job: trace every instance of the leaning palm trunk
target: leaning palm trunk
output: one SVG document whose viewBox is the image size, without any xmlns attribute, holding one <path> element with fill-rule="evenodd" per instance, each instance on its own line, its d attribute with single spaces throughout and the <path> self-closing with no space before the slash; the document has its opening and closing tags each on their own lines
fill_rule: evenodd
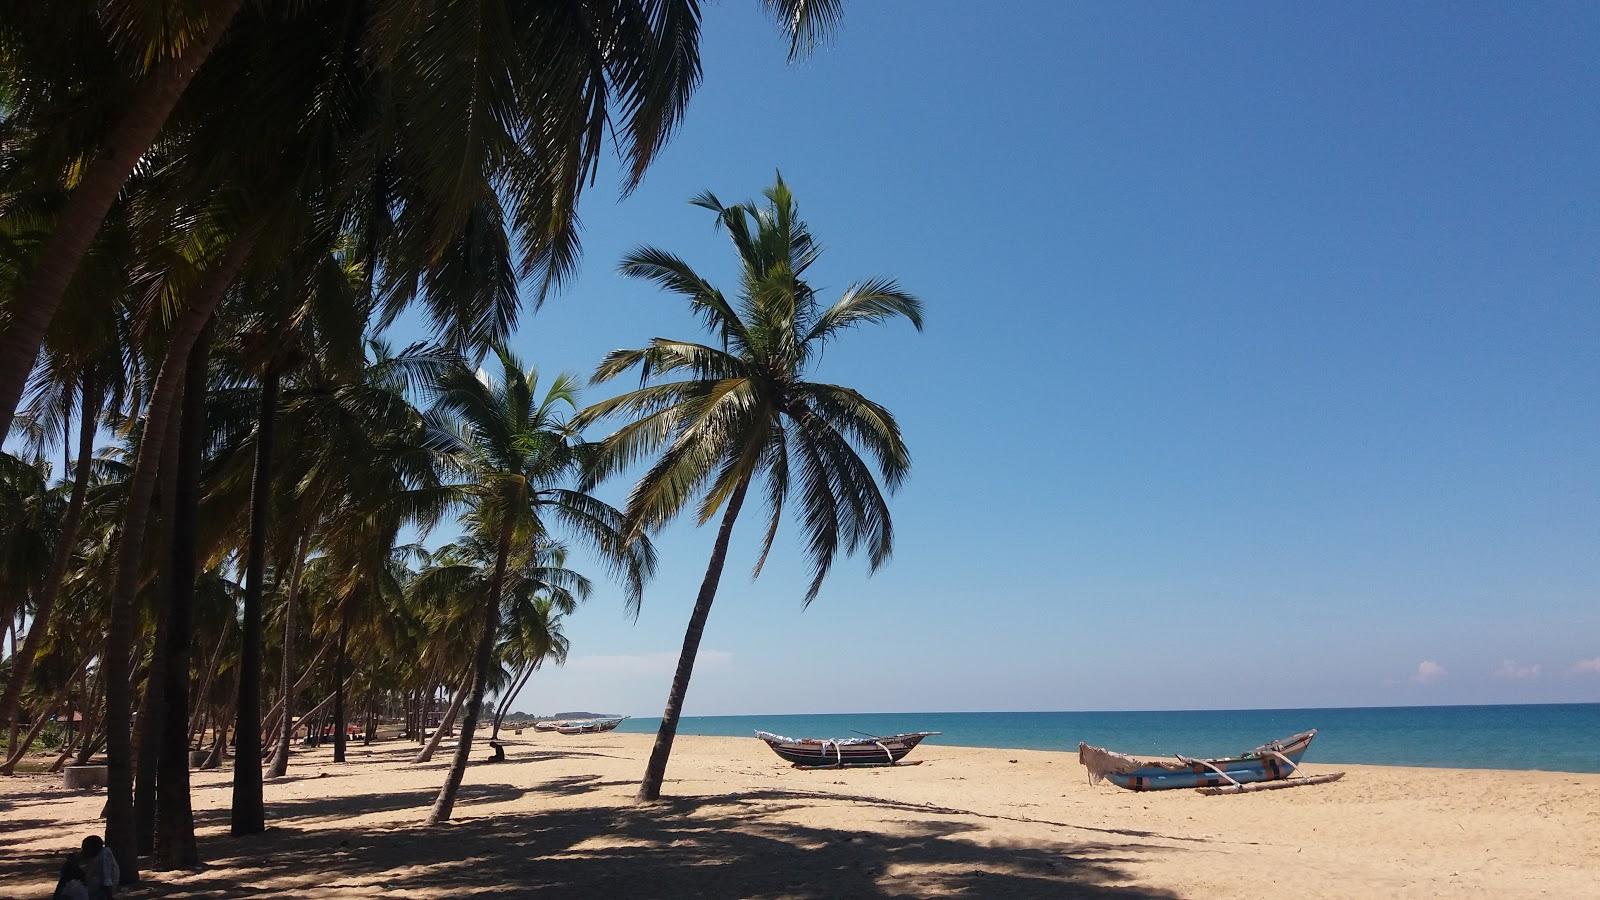
<svg viewBox="0 0 1600 900">
<path fill-rule="evenodd" d="M 77 269 L 121 190 L 146 150 L 153 144 L 175 105 L 242 5 L 242 0 L 218 0 L 208 25 L 176 56 L 157 67 L 143 82 L 107 139 L 104 152 L 83 171 L 83 177 L 72 190 L 48 241 L 38 254 L 36 266 L 8 307 L 12 317 L 0 336 L 0 438 L 7 433 L 46 332 Z"/>
<path fill-rule="evenodd" d="M 296 638 L 296 603 L 305 563 L 309 535 L 302 535 L 297 545 L 284 608 L 284 632 L 280 689 L 284 704 L 283 727 L 279 729 L 278 744 L 267 773 L 267 777 L 282 777 L 287 771 L 294 718 L 295 688 L 296 683 L 293 674 L 293 649 Z M 263 408 L 263 415 L 268 413 Z"/>
<path fill-rule="evenodd" d="M 187 869 L 198 865 L 190 791 L 188 753 L 188 723 L 192 606 L 197 565 L 196 534 L 199 479 L 205 436 L 205 396 L 211 327 L 206 328 L 191 352 L 175 457 L 176 469 L 170 535 L 166 645 L 155 647 L 157 653 L 165 653 L 161 682 L 164 716 L 158 728 L 157 746 L 148 748 L 157 753 L 157 822 L 155 847 L 158 867 Z"/>
<path fill-rule="evenodd" d="M 453 724 L 472 686 L 473 672 L 469 670 L 463 677 L 455 693 L 451 704 L 441 718 L 439 725 L 434 731 L 424 748 L 413 758 L 413 763 L 422 763 L 430 761 L 440 744 L 443 737 Z M 426 719 L 423 720 L 422 729 L 426 730 Z"/>
<path fill-rule="evenodd" d="M 504 718 L 513 702 L 535 670 L 534 665 L 528 665 L 513 683 L 512 688 L 501 701 L 498 706 L 492 724 L 491 741 L 497 740 Z"/>
<path fill-rule="evenodd" d="M 81 419 L 74 477 L 69 503 L 52 557 L 51 565 L 38 599 L 32 625 L 22 646 L 12 658 L 10 679 L 0 700 L 0 723 L 14 723 L 22 691 L 51 622 L 51 616 L 71 560 L 91 470 L 91 458 L 98 414 L 97 404 L 90 399 L 94 391 L 92 379 L 85 375 L 81 389 Z"/>
<path fill-rule="evenodd" d="M 476 651 L 471 697 L 465 711 L 460 736 L 450 770 L 427 820 L 427 824 L 436 825 L 449 820 L 470 756 L 474 732 L 477 725 L 493 659 L 493 649 L 499 626 L 499 610 L 512 539 L 512 529 L 509 524 L 503 526 L 492 577 L 487 594 L 481 634 Z"/>
<path fill-rule="evenodd" d="M 317 667 L 331 646 L 331 642 L 324 642 L 320 647 L 294 683 L 293 692 L 296 696 L 304 689 L 317 671 Z M 276 730 L 281 719 L 285 697 L 280 695 L 261 722 L 260 731 L 263 735 L 272 734 L 275 744 L 277 736 Z"/>
<path fill-rule="evenodd" d="M 177 320 L 148 405 L 144 435 L 131 478 L 120 537 L 105 655 L 107 714 L 108 777 L 106 842 L 120 865 L 123 883 L 138 882 L 131 757 L 131 696 L 129 651 L 134 633 L 134 601 L 143 555 L 143 541 L 160 452 L 160 440 L 181 396 L 188 355 L 200 333 L 248 257 L 254 238 L 254 230 L 235 238 L 225 255 L 198 288 L 195 297 Z"/>
<path fill-rule="evenodd" d="M 226 756 L 227 740 L 228 734 L 234 720 L 234 714 L 236 707 L 236 702 L 232 705 L 228 706 L 225 713 L 216 718 L 213 748 L 200 768 L 208 770 L 218 768 Z M 237 697 L 237 683 L 240 677 L 239 670 L 235 667 L 234 674 L 234 685 L 227 695 Z"/>
<path fill-rule="evenodd" d="M 215 677 L 233 620 L 231 615 L 224 618 L 219 638 L 206 669 L 198 695 L 199 701 L 209 713 L 214 711 L 209 702 Z M 191 742 L 199 740 L 203 734 L 205 719 L 197 714 L 191 724 L 188 737 Z"/>
<path fill-rule="evenodd" d="M 749 483 L 747 479 L 740 482 L 729 499 L 708 566 L 686 633 L 668 699 L 637 798 L 638 802 L 652 802 L 659 799 L 671 750 L 697 653 L 724 566 L 734 524 L 745 497 Z"/>
<path fill-rule="evenodd" d="M 70 693 L 72 680 L 81 674 L 90 660 L 91 656 L 85 656 L 76 669 L 63 683 L 63 687 L 45 704 L 42 704 L 31 728 L 18 747 L 14 748 L 9 756 L 0 767 L 0 775 L 13 776 L 15 767 L 26 754 L 26 752 L 48 719 L 48 710 L 65 706 L 67 697 Z M 64 751 L 70 753 L 71 745 L 68 741 Z"/>
<path fill-rule="evenodd" d="M 262 380 L 251 500 L 242 629 L 242 642 L 236 714 L 234 771 L 230 828 L 234 836 L 259 833 L 265 830 L 261 762 L 261 716 L 262 595 L 265 572 L 266 538 L 278 379 L 276 370 L 270 367 Z"/>
</svg>

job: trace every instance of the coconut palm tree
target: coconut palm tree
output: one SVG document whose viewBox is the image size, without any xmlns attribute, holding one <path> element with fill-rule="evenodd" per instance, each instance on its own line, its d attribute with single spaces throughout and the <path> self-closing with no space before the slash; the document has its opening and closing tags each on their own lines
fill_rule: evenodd
<svg viewBox="0 0 1600 900">
<path fill-rule="evenodd" d="M 625 541 L 623 513 L 585 491 L 567 486 L 577 482 L 590 449 L 567 419 L 577 409 L 574 379 L 558 375 L 541 396 L 537 375 L 502 346 L 494 349 L 500 372 L 497 380 L 461 364 L 442 375 L 434 389 L 436 399 L 430 413 L 430 443 L 449 465 L 466 476 L 460 492 L 469 509 L 465 522 L 469 536 L 492 564 L 471 633 L 475 641 L 471 689 L 452 766 L 427 821 L 432 825 L 448 820 L 466 767 L 492 666 L 509 569 L 514 561 L 550 543 L 552 525 L 587 543 L 623 582 L 628 604 L 635 608 L 655 564 L 653 548 L 643 540 Z"/>
<path fill-rule="evenodd" d="M 559 666 L 565 664 L 570 646 L 562 627 L 562 619 L 571 612 L 571 604 L 562 604 L 556 595 L 530 592 L 518 597 L 506 614 L 507 624 L 504 630 L 498 655 L 510 669 L 504 690 L 499 690 L 499 702 L 492 721 L 491 741 L 497 739 L 504 717 L 531 676 L 548 660 Z"/>
<path fill-rule="evenodd" d="M 753 483 L 764 478 L 769 519 L 754 574 L 758 574 L 771 548 L 791 487 L 799 494 L 801 525 L 813 574 L 804 602 L 814 599 L 838 551 L 865 550 L 872 571 L 888 559 L 892 549 L 892 525 L 887 502 L 864 456 L 874 461 L 885 488 L 894 491 L 908 473 L 909 454 L 890 412 L 849 387 L 809 380 L 825 345 L 855 326 L 904 319 L 921 330 L 921 304 L 889 279 L 870 279 L 851 285 L 833 305 L 822 309 L 805 276 L 822 251 L 798 214 L 793 196 L 781 177 L 765 192 L 766 206 L 744 203 L 726 207 L 709 191 L 692 202 L 713 212 L 732 240 L 740 265 L 740 288 L 732 301 L 681 259 L 661 249 L 643 248 L 630 253 L 620 265 L 622 274 L 650 281 L 686 299 L 711 334 L 712 344 L 657 338 L 644 348 L 612 351 L 598 367 L 593 381 L 605 382 L 637 366 L 645 386 L 587 408 L 577 420 L 583 425 L 614 416 L 631 419 L 605 441 L 589 476 L 592 482 L 633 463 L 655 457 L 627 499 L 627 526 L 630 537 L 660 528 L 699 497 L 695 516 L 701 525 L 722 514 L 708 567 L 691 616 L 663 717 L 638 796 L 640 802 L 657 800 L 699 645 L 720 579 L 733 527 Z M 682 380 L 649 383 L 672 375 Z"/>
<path fill-rule="evenodd" d="M 700 0 L 608 0 L 555 4 L 442 2 L 422 7 L 408 0 L 249 5 L 237 0 L 198 2 L 110 0 L 64 12 L 55 4 L 13 3 L 0 18 L 0 72 L 6 76 L 9 130 L 25 164 L 12 166 L 23 183 L 72 185 L 14 290 L 0 329 L 0 437 L 7 432 L 42 340 L 80 262 L 132 172 L 160 141 L 192 142 L 207 122 L 232 142 L 194 151 L 206 190 L 231 180 L 223 173 L 301 135 L 304 123 L 341 99 L 364 95 L 366 137 L 327 147 L 364 172 L 344 179 L 343 211 L 369 239 L 382 234 L 431 249 L 394 257 L 397 284 L 450 278 L 448 267 L 419 265 L 445 256 L 446 246 L 468 252 L 500 224 L 489 219 L 505 212 L 519 232 L 523 271 L 553 285 L 572 272 L 578 249 L 576 204 L 596 169 L 608 132 L 626 164 L 625 189 L 635 187 L 679 124 L 700 78 Z M 838 23 L 842 0 L 762 0 L 789 38 L 791 58 L 809 49 Z M 358 70 L 329 90 L 303 94 L 288 87 L 299 79 L 314 79 L 329 60 L 356 62 Z M 511 205 L 502 211 L 496 191 Z"/>
</svg>

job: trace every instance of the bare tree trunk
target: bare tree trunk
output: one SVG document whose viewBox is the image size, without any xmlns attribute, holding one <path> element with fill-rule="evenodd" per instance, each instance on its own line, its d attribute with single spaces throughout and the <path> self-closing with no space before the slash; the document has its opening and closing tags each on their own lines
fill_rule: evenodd
<svg viewBox="0 0 1600 900">
<path fill-rule="evenodd" d="M 86 375 L 82 380 L 78 453 L 69 503 L 53 553 L 50 567 L 37 602 L 33 623 L 21 648 L 13 656 L 11 674 L 4 693 L 0 698 L 0 722 L 12 723 L 13 752 L 16 731 L 15 720 L 20 697 L 51 622 L 51 616 L 71 560 L 91 472 L 92 454 L 99 405 L 92 377 Z"/>
<path fill-rule="evenodd" d="M 165 650 L 162 685 L 164 715 L 157 742 L 157 807 L 156 855 L 158 867 L 188 869 L 198 865 L 190 789 L 188 750 L 190 651 L 192 635 L 192 609 L 197 567 L 197 523 L 200 471 L 206 434 L 205 407 L 212 326 L 206 327 L 191 353 L 177 443 L 175 484 L 170 531 L 168 626 Z"/>
<path fill-rule="evenodd" d="M 106 842 L 119 864 L 124 885 L 139 881 L 133 801 L 130 660 L 134 631 L 134 603 L 144 551 L 143 542 L 160 451 L 159 443 L 181 393 L 188 356 L 201 331 L 247 259 L 256 233 L 254 229 L 236 238 L 214 270 L 208 274 L 175 325 L 146 412 L 145 436 L 131 477 L 119 541 L 104 664 L 107 686 L 108 785 Z"/>
<path fill-rule="evenodd" d="M 177 56 L 161 63 L 142 81 L 130 104 L 126 107 L 98 156 L 88 165 L 68 197 L 52 233 L 36 258 L 35 265 L 9 306 L 11 320 L 0 334 L 0 439 L 7 434 L 47 330 L 71 280 L 120 191 L 140 159 L 156 139 L 173 108 L 242 5 L 242 0 L 218 0 L 205 28 Z M 124 882 L 137 881 L 137 872 Z"/>
<path fill-rule="evenodd" d="M 671 750 L 699 646 L 724 566 L 734 524 L 744 499 L 748 484 L 748 480 L 740 482 L 729 499 L 708 566 L 686 633 L 668 699 L 642 782 L 636 798 L 638 802 L 653 802 L 659 799 Z"/>
<path fill-rule="evenodd" d="M 302 534 L 297 543 L 284 607 L 284 634 L 282 654 L 281 691 L 284 706 L 283 721 L 284 726 L 279 731 L 279 739 L 267 773 L 267 777 L 281 777 L 286 774 L 289 759 L 295 697 L 295 681 L 293 675 L 293 651 L 296 638 L 296 607 L 310 534 Z"/>
<path fill-rule="evenodd" d="M 260 833 L 265 830 L 261 762 L 261 663 L 263 628 L 262 600 L 271 481 L 271 466 L 278 387 L 278 373 L 270 367 L 262 381 L 258 420 L 255 466 L 252 487 L 242 634 L 242 645 L 237 709 L 236 741 L 230 831 L 235 836 Z"/>
<path fill-rule="evenodd" d="M 477 645 L 471 698 L 466 706 L 460 736 L 450 770 L 427 820 L 427 825 L 437 825 L 450 819 L 456 797 L 469 761 L 472 744 L 493 662 L 493 650 L 499 627 L 501 595 L 511 547 L 512 529 L 507 525 L 502 528 L 494 571 L 490 584 L 483 613 L 482 632 Z"/>
</svg>

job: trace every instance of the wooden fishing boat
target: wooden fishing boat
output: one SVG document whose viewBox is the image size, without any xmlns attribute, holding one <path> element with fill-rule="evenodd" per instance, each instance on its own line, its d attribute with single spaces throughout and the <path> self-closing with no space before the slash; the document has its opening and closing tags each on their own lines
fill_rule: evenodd
<svg viewBox="0 0 1600 900">
<path fill-rule="evenodd" d="M 917 732 L 878 737 L 867 737 L 836 739 L 796 739 L 756 730 L 755 735 L 763 741 L 780 757 L 798 767 L 821 768 L 834 768 L 893 765 L 897 763 L 927 737 L 939 732 Z"/>
<path fill-rule="evenodd" d="M 554 732 L 565 723 L 557 721 L 544 721 L 534 723 L 532 726 L 536 732 Z"/>
<path fill-rule="evenodd" d="M 1091 783 L 1108 780 L 1119 787 L 1135 791 L 1199 788 L 1209 793 L 1233 793 L 1266 788 L 1264 782 L 1281 782 L 1273 787 L 1286 787 L 1337 780 L 1343 773 L 1333 773 L 1311 777 L 1292 777 L 1317 731 L 1313 729 L 1266 744 L 1234 757 L 1195 759 L 1179 755 L 1173 761 L 1140 759 L 1082 743 L 1078 746 L 1080 762 L 1088 769 Z"/>
<path fill-rule="evenodd" d="M 615 729 L 627 716 L 604 719 L 562 722 L 557 724 L 556 731 L 562 734 L 590 734 L 608 732 Z"/>
</svg>

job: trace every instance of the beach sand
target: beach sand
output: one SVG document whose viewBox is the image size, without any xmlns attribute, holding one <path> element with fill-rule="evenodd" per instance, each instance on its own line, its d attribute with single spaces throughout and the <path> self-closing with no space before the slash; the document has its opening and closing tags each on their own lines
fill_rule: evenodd
<svg viewBox="0 0 1600 900">
<path fill-rule="evenodd" d="M 399 740 L 351 748 L 349 764 L 335 765 L 327 748 L 300 752 L 286 778 L 267 783 L 268 833 L 243 840 L 227 836 L 228 773 L 194 772 L 196 815 L 205 869 L 192 873 L 153 873 L 127 897 L 670 897 L 1081 896 L 1260 897 L 1535 896 L 1600 897 L 1600 775 L 1306 764 L 1308 774 L 1345 769 L 1341 783 L 1238 796 L 1204 797 L 1189 791 L 1138 794 L 1089 784 L 1073 753 L 959 748 L 926 743 L 909 758 L 922 764 L 885 769 L 802 771 L 790 769 L 755 739 L 679 737 L 663 803 L 645 808 L 630 803 L 652 737 L 638 734 L 548 735 L 529 732 L 508 741 L 509 762 L 470 767 L 453 824 L 421 827 L 448 764 L 448 752 L 419 767 L 406 763 L 416 748 Z M 0 897 L 48 897 L 59 857 L 97 827 L 104 792 L 66 792 L 55 775 L 0 779 Z"/>
</svg>

